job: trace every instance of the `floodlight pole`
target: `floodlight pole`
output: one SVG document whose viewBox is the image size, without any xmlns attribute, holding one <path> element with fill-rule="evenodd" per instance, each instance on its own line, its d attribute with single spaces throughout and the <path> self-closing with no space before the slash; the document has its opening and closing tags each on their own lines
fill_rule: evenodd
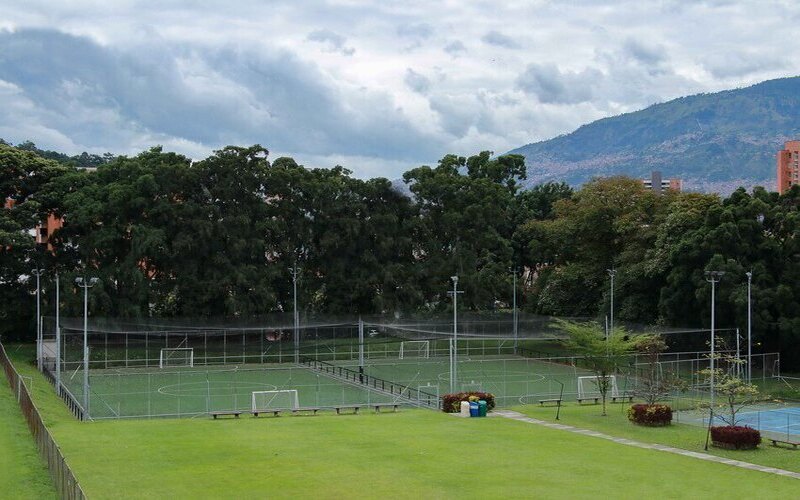
<svg viewBox="0 0 800 500">
<path fill-rule="evenodd" d="M 84 419 L 88 421 L 90 413 L 89 404 L 90 404 L 89 391 L 89 358 L 88 335 L 88 290 L 98 282 L 98 278 L 94 277 L 90 278 L 82 277 L 75 278 L 75 284 L 84 290 L 84 330 L 83 334 L 84 346 L 84 351 L 83 355 L 84 361 L 83 385 L 84 399 Z"/>
<path fill-rule="evenodd" d="M 297 306 L 297 276 L 300 270 L 296 265 L 288 270 L 292 273 L 293 283 L 293 334 L 294 360 L 295 364 L 299 364 L 299 316 Z"/>
<path fill-rule="evenodd" d="M 751 355 L 752 357 L 751 344 L 752 346 L 751 337 L 751 314 L 752 310 L 751 295 L 752 271 L 746 273 L 748 283 L 747 292 L 747 301 L 748 305 L 747 324 L 747 379 L 748 383 L 752 383 L 752 362 Z"/>
<path fill-rule="evenodd" d="M 41 316 L 40 307 L 41 309 L 41 292 L 40 283 L 41 273 L 45 270 L 40 268 L 32 269 L 32 273 L 36 278 L 36 338 L 37 348 L 36 352 L 37 366 L 38 370 L 42 372 L 42 339 Z"/>
<path fill-rule="evenodd" d="M 710 404 L 712 411 L 712 416 L 715 402 L 715 325 L 715 289 L 716 285 L 724 274 L 724 271 L 705 271 L 706 281 L 712 284 L 711 307 L 711 330 L 710 363 Z"/>
<path fill-rule="evenodd" d="M 55 324 L 56 346 L 55 367 L 56 391 L 59 396 L 61 395 L 61 342 L 60 319 L 60 280 L 59 275 L 56 271 L 55 276 Z"/>
<path fill-rule="evenodd" d="M 617 270 L 613 268 L 607 270 L 610 277 L 610 324 L 607 330 L 606 335 L 606 340 L 607 340 L 614 327 L 614 281 Z"/>
<path fill-rule="evenodd" d="M 517 269 L 513 267 L 512 272 L 513 281 L 512 308 L 513 333 L 514 343 L 514 353 L 516 354 L 518 346 L 518 321 L 517 308 L 516 297 L 517 287 L 516 283 L 517 273 Z"/>
<path fill-rule="evenodd" d="M 457 339 L 457 300 L 458 294 L 464 292 L 458 290 L 458 276 L 450 276 L 453 283 L 453 290 L 447 293 L 452 295 L 453 299 L 453 337 L 451 346 L 450 367 L 450 380 L 451 392 L 456 392 L 457 390 Z"/>
</svg>

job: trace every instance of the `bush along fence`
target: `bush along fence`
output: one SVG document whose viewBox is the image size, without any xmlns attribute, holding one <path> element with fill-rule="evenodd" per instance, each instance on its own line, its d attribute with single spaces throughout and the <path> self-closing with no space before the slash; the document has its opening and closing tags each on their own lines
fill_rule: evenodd
<svg viewBox="0 0 800 500">
<path fill-rule="evenodd" d="M 82 500 L 86 498 L 83 491 L 67 463 L 60 449 L 43 423 L 40 413 L 33 402 L 29 392 L 21 377 L 12 364 L 6 353 L 4 346 L 0 342 L 0 363 L 3 367 L 8 381 L 17 400 L 38 448 L 40 454 L 46 462 L 55 486 L 61 498 L 69 500 Z"/>
<path fill-rule="evenodd" d="M 460 404 L 463 400 L 467 402 L 474 401 L 483 400 L 487 402 L 488 411 L 494 409 L 496 404 L 494 395 L 490 393 L 472 391 L 474 392 L 463 392 L 447 394 L 442 397 L 442 410 L 446 413 L 458 413 L 460 410 Z"/>
</svg>

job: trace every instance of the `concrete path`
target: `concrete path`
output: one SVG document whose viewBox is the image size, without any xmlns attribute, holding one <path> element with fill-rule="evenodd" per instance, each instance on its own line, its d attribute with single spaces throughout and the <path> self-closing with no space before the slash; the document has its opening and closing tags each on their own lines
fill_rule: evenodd
<svg viewBox="0 0 800 500">
<path fill-rule="evenodd" d="M 695 452 L 658 444 L 650 444 L 624 438 L 615 437 L 595 431 L 535 419 L 518 412 L 509 410 L 495 410 L 489 415 L 495 415 L 523 422 L 540 425 L 546 427 L 604 439 L 617 443 L 640 448 L 662 451 L 699 459 L 772 474 L 800 479 L 800 473 L 739 461 L 699 452 Z"/>
</svg>

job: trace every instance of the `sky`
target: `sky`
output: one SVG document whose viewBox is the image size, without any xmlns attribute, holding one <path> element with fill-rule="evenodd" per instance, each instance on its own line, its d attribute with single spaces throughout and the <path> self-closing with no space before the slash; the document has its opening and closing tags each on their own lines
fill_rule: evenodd
<svg viewBox="0 0 800 500">
<path fill-rule="evenodd" d="M 0 138 L 13 143 L 31 140 L 41 148 L 75 154 L 85 151 L 134 155 L 157 144 L 199 160 L 226 145 L 264 145 L 272 157 L 290 156 L 309 167 L 345 166 L 358 177 L 398 177 L 408 169 L 435 162 L 447 153 L 470 155 L 486 149 L 498 153 L 569 132 L 595 119 L 631 111 L 680 96 L 745 86 L 769 79 L 800 74 L 800 3 L 794 0 L 530 1 L 304 1 L 86 1 L 4 0 L 0 5 Z"/>
</svg>

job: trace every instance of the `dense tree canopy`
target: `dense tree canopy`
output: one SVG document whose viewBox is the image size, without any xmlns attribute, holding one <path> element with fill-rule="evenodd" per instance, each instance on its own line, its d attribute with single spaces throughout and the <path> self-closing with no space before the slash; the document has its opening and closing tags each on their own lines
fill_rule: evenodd
<svg viewBox="0 0 800 500">
<path fill-rule="evenodd" d="M 718 288 L 717 315 L 720 327 L 746 327 L 746 272 L 752 272 L 753 326 L 757 341 L 769 349 L 781 349 L 785 360 L 800 365 L 800 209 L 800 188 L 781 196 L 758 188 L 749 193 L 742 188 L 726 198 L 698 193 L 652 193 L 636 180 L 622 177 L 597 179 L 574 191 L 564 183 L 522 188 L 526 170 L 523 156 L 495 156 L 486 151 L 471 157 L 447 155 L 434 166 L 419 166 L 402 175 L 411 196 L 398 191 L 388 179 L 356 180 L 346 168 L 309 169 L 286 157 L 271 161 L 264 147 L 227 147 L 198 162 L 156 147 L 133 157 L 74 157 L 0 143 L 0 195 L 10 201 L 0 213 L 2 335 L 28 330 L 33 303 L 30 269 L 40 265 L 60 274 L 65 285 L 62 307 L 67 315 L 80 313 L 80 298 L 70 284 L 75 276 L 88 272 L 102 278 L 91 294 L 92 313 L 113 316 L 248 316 L 292 309 L 291 267 L 299 270 L 301 308 L 309 313 L 362 314 L 447 310 L 450 275 L 459 275 L 464 307 L 479 311 L 508 307 L 512 292 L 512 270 L 518 269 L 518 297 L 524 308 L 541 314 L 601 318 L 609 309 L 608 269 L 616 269 L 615 313 L 618 320 L 698 328 L 708 324 L 711 292 L 703 271 L 713 269 L 727 272 Z M 29 233 L 52 212 L 66 221 L 52 239 L 54 251 L 36 247 Z"/>
</svg>

